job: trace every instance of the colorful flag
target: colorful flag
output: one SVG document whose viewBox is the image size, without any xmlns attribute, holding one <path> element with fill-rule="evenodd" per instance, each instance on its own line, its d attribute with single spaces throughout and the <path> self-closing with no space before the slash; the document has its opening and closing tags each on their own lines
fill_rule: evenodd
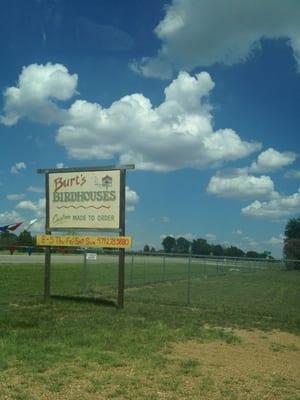
<svg viewBox="0 0 300 400">
<path fill-rule="evenodd" d="M 13 231 L 17 229 L 20 225 L 22 225 L 23 222 L 21 222 L 19 223 L 11 224 L 2 226 L 0 227 L 0 231 L 2 232 Z"/>
<path fill-rule="evenodd" d="M 8 230 L 11 231 L 15 231 L 19 226 L 23 224 L 23 222 L 19 222 L 21 223 L 17 223 L 8 225 Z"/>
</svg>

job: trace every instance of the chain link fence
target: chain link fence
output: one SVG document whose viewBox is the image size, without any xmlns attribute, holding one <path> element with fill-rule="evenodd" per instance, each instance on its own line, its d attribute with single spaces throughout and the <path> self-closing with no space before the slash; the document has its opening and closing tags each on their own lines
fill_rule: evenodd
<svg viewBox="0 0 300 400">
<path fill-rule="evenodd" d="M 213 282 L 216 287 L 224 288 L 226 286 L 238 285 L 238 280 L 242 276 L 245 281 L 251 282 L 251 274 L 269 274 L 298 266 L 300 261 L 285 260 L 236 258 L 186 255 L 179 254 L 143 253 L 129 253 L 125 257 L 125 306 L 127 301 L 150 302 L 162 304 L 200 305 L 203 301 L 203 290 L 208 288 Z M 58 296 L 79 296 L 87 298 L 101 298 L 115 301 L 117 297 L 118 277 L 118 252 L 111 251 L 107 252 L 80 249 L 75 251 L 62 249 L 51 254 L 51 294 Z M 43 300 L 44 280 L 44 256 L 42 249 L 34 248 L 30 250 L 23 248 L 16 248 L 12 254 L 8 251 L 0 251 L 0 304 L 9 304 L 21 302 L 34 302 Z"/>
</svg>

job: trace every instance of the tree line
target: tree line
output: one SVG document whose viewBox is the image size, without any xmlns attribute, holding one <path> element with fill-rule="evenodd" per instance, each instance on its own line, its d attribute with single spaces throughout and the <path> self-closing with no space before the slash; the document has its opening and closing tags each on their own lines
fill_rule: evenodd
<svg viewBox="0 0 300 400">
<path fill-rule="evenodd" d="M 190 253 L 196 255 L 208 255 L 215 256 L 236 257 L 263 258 L 270 257 L 270 253 L 267 251 L 260 253 L 251 250 L 246 252 L 236 246 L 225 247 L 219 244 L 214 244 L 208 243 L 207 239 L 199 238 L 190 241 L 183 237 L 175 238 L 171 236 L 167 236 L 163 239 L 162 244 L 164 252 L 169 253 L 188 254 Z"/>
<path fill-rule="evenodd" d="M 162 240 L 163 251 L 166 253 L 205 255 L 232 257 L 265 258 L 270 257 L 270 252 L 266 251 L 260 253 L 252 250 L 245 252 L 241 249 L 235 246 L 225 247 L 219 244 L 209 244 L 206 239 L 200 238 L 190 241 L 183 237 L 175 238 L 171 236 L 167 236 Z M 295 261 L 286 264 L 289 269 L 299 269 L 300 271 L 300 218 L 292 218 L 286 223 L 284 234 L 283 258 Z M 24 230 L 17 235 L 8 231 L 0 233 L 0 248 L 15 246 L 34 247 L 35 245 L 35 237 L 31 235 L 31 232 Z M 144 245 L 144 252 L 156 252 L 155 248 Z"/>
<path fill-rule="evenodd" d="M 162 251 L 166 253 L 181 254 L 208 255 L 216 256 L 233 257 L 265 258 L 273 258 L 268 250 L 261 253 L 252 250 L 244 252 L 243 250 L 235 246 L 226 247 L 219 244 L 209 244 L 206 239 L 198 238 L 191 241 L 183 237 L 174 238 L 173 236 L 166 236 L 161 243 L 163 248 Z M 300 269 L 300 218 L 292 218 L 286 224 L 284 233 L 283 252 L 283 257 L 287 260 L 294 260 L 290 262 L 287 261 L 286 264 L 289 269 Z M 146 244 L 144 247 L 144 252 L 155 252 L 155 250 L 152 246 L 151 248 Z"/>
<path fill-rule="evenodd" d="M 1 231 L 0 238 L 0 247 L 23 246 L 35 246 L 35 237 L 30 234 L 32 233 L 26 230 L 24 230 L 18 235 L 17 235 L 8 231 L 2 232 Z"/>
</svg>

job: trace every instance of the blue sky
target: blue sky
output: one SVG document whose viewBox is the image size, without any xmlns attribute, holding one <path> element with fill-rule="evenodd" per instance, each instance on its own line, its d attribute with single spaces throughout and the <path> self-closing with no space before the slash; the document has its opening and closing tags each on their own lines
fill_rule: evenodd
<svg viewBox="0 0 300 400">
<path fill-rule="evenodd" d="M 270 251 L 280 258 L 284 227 L 289 218 L 300 215 L 299 110 L 300 86 L 300 2 L 290 0 L 240 1 L 202 0 L 143 1 L 139 0 L 82 1 L 76 0 L 2 1 L 0 47 L 2 52 L 0 70 L 1 99 L 0 104 L 1 165 L 0 176 L 0 224 L 6 224 L 40 218 L 32 228 L 33 233 L 44 228 L 44 178 L 35 171 L 39 168 L 72 167 L 134 163 L 137 169 L 127 175 L 127 232 L 133 236 L 135 248 L 142 248 L 145 243 L 160 248 L 163 235 L 185 236 L 190 239 L 202 237 L 211 242 L 238 246 L 245 250 Z"/>
</svg>

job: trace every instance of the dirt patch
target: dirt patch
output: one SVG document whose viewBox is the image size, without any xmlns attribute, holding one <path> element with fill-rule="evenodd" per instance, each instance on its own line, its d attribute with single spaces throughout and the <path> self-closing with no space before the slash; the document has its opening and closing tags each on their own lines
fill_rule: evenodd
<svg viewBox="0 0 300 400">
<path fill-rule="evenodd" d="M 196 341 L 190 341 L 175 343 L 161 352 L 148 355 L 157 357 L 156 361 L 141 359 L 129 359 L 119 365 L 76 359 L 69 363 L 59 364 L 42 372 L 26 371 L 10 368 L 0 373 L 0 398 L 4 400 L 26 399 L 35 400 L 102 400 L 106 399 L 131 400 L 150 399 L 163 400 L 300 400 L 300 337 L 287 333 L 237 330 L 233 332 L 240 340 L 230 344 L 223 341 L 211 341 L 203 343 Z"/>
<path fill-rule="evenodd" d="M 187 372 L 190 364 L 191 375 L 196 375 L 198 369 L 198 376 L 190 377 L 190 383 L 195 385 L 197 380 L 210 382 L 206 388 L 206 395 L 202 398 L 213 399 L 229 398 L 234 399 L 283 399 L 290 400 L 300 399 L 300 337 L 284 332 L 270 332 L 238 330 L 233 332 L 242 340 L 237 344 L 231 344 L 220 342 L 201 343 L 192 341 L 174 344 L 170 358 L 186 367 Z"/>
</svg>

